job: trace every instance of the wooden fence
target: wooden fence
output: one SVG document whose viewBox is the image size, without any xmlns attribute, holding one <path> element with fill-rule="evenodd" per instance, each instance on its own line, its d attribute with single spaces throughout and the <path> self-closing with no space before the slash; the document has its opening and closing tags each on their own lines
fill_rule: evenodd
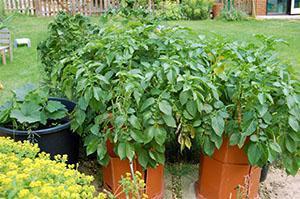
<svg viewBox="0 0 300 199">
<path fill-rule="evenodd" d="M 51 16 L 55 15 L 60 11 L 65 11 L 73 14 L 77 13 L 81 13 L 85 15 L 99 15 L 104 12 L 105 12 L 110 8 L 118 7 L 120 1 L 116 0 L 4 0 L 4 5 L 5 11 L 10 12 L 18 12 L 27 14 L 31 15 L 46 16 Z"/>
<path fill-rule="evenodd" d="M 107 11 L 108 9 L 118 7 L 119 5 L 119 0 L 4 0 L 4 7 L 6 12 L 18 12 L 32 15 L 45 16 L 51 16 L 55 15 L 60 11 L 65 11 L 73 14 L 80 13 L 86 15 L 99 15 Z M 233 1 L 229 1 L 235 6 L 234 7 L 247 13 L 248 14 L 253 15 L 254 6 L 253 4 L 254 0 L 237 0 Z M 150 9 L 154 9 L 153 0 L 148 0 L 148 6 Z M 228 0 L 221 0 L 224 6 L 228 4 Z"/>
<path fill-rule="evenodd" d="M 249 15 L 255 15 L 255 0 L 229 0 L 231 1 L 225 0 L 220 1 L 222 2 L 225 8 L 225 9 L 229 7 L 233 7 L 237 9 L 238 10 L 242 11 Z"/>
<path fill-rule="evenodd" d="M 244 12 L 250 15 L 255 15 L 255 13 L 253 13 L 255 8 L 254 5 L 254 0 L 237 0 L 235 1 L 234 2 L 235 8 Z"/>
</svg>

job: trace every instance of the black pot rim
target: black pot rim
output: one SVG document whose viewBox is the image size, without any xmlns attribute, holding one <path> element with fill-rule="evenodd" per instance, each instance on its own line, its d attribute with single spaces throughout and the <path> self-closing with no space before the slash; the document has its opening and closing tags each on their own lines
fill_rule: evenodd
<svg viewBox="0 0 300 199">
<path fill-rule="evenodd" d="M 31 132 L 36 134 L 41 135 L 49 134 L 58 132 L 62 130 L 64 130 L 70 127 L 71 123 L 70 119 L 69 121 L 63 124 L 60 124 L 60 125 L 48 128 L 31 131 Z M 28 135 L 28 131 L 17 130 L 3 127 L 0 126 L 0 132 L 4 132 L 8 134 L 17 135 Z M 64 98 L 59 98 L 49 97 L 50 100 L 55 100 L 68 101 L 73 103 L 75 103 Z"/>
</svg>

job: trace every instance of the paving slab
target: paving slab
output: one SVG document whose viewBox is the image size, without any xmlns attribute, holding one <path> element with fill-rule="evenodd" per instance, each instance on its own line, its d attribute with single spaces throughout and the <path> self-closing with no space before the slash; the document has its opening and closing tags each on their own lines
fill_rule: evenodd
<svg viewBox="0 0 300 199">
<path fill-rule="evenodd" d="M 272 20 L 276 19 L 277 20 L 300 20 L 300 15 L 267 15 L 265 16 L 256 16 L 256 19 L 262 20 L 266 20 L 264 19 L 268 20 L 268 19 Z"/>
</svg>

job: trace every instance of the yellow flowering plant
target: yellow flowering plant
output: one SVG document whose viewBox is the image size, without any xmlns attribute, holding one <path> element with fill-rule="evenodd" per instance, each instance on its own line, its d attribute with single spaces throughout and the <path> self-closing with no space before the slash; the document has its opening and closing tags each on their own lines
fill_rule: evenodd
<svg viewBox="0 0 300 199">
<path fill-rule="evenodd" d="M 115 199 L 119 198 L 123 193 L 125 196 L 125 198 L 136 199 L 148 199 L 148 195 L 145 192 L 145 187 L 146 185 L 142 175 L 139 171 L 136 171 L 134 174 L 130 173 L 125 173 L 125 176 L 122 176 L 120 181 L 119 182 L 120 185 L 119 186 L 114 194 L 111 193 L 105 190 L 103 191 L 106 192 L 106 197 L 109 199 Z"/>
<path fill-rule="evenodd" d="M 145 186 L 141 173 L 137 172 L 132 178 L 128 173 L 124 178 L 123 176 L 120 182 L 121 192 L 114 194 L 107 191 L 99 193 L 96 192 L 95 188 L 92 184 L 94 178 L 90 176 L 81 173 L 75 169 L 75 165 L 66 165 L 67 155 L 57 155 L 54 160 L 50 160 L 50 155 L 43 152 L 39 153 L 40 150 L 36 144 L 32 144 L 28 141 L 20 142 L 15 142 L 10 138 L 4 137 L 0 137 L 0 198 L 14 198 L 18 199 L 45 198 L 53 198 L 57 199 L 66 198 L 84 198 L 88 199 L 92 198 L 99 199 L 114 199 L 124 192 L 126 196 L 133 196 L 129 198 L 133 198 L 148 199 L 147 195 L 143 194 Z"/>
<path fill-rule="evenodd" d="M 93 177 L 85 175 L 74 169 L 74 165 L 66 165 L 67 156 L 56 156 L 55 160 L 50 160 L 50 155 L 45 153 L 38 154 L 39 150 L 37 146 L 25 141 L 24 143 L 19 142 L 15 142 L 9 138 L 0 137 L 0 198 L 20 198 L 24 199 L 29 198 L 94 198 L 96 193 L 94 186 L 92 186 Z M 106 198 L 106 194 L 101 193 L 96 198 Z"/>
</svg>

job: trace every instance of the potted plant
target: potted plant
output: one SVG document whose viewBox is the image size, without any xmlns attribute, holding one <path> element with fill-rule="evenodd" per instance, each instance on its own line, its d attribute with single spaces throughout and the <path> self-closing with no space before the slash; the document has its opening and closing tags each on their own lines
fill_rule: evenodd
<svg viewBox="0 0 300 199">
<path fill-rule="evenodd" d="M 166 137 L 168 133 L 176 133 L 182 148 L 191 146 L 191 139 L 196 133 L 200 132 L 204 133 L 206 150 L 210 152 L 212 143 L 204 130 L 212 131 L 211 122 L 215 116 L 221 121 L 225 115 L 222 104 L 219 100 L 217 90 L 208 77 L 210 72 L 205 67 L 208 61 L 208 55 L 203 51 L 203 47 L 186 38 L 191 38 L 190 32 L 184 28 L 160 26 L 154 21 L 127 19 L 118 16 L 110 19 L 93 31 L 98 34 L 90 36 L 89 41 L 84 47 L 77 50 L 73 55 L 65 58 L 61 62 L 61 68 L 53 73 L 53 77 L 58 80 L 58 88 L 64 88 L 62 92 L 70 93 L 78 102 L 74 112 L 74 118 L 71 128 L 83 137 L 87 155 L 96 153 L 98 160 L 104 167 L 104 184 L 114 192 L 122 174 L 136 170 L 142 171 L 146 185 L 146 192 L 150 198 L 163 198 L 163 168 Z M 218 134 L 212 134 L 214 141 L 219 144 L 222 139 Z"/>
<path fill-rule="evenodd" d="M 287 68 L 274 54 L 275 44 L 280 41 L 270 37 L 258 35 L 261 44 L 250 43 L 241 45 L 236 42 L 229 42 L 223 41 L 211 43 L 207 50 L 211 51 L 213 49 L 212 69 L 215 80 L 219 85 L 220 97 L 226 107 L 229 115 L 225 123 L 224 140 L 221 148 L 215 151 L 212 157 L 202 157 L 202 161 L 200 167 L 199 179 L 197 187 L 197 194 L 199 198 L 203 197 L 208 198 L 238 198 L 240 197 L 253 198 L 257 196 L 260 173 L 260 167 L 279 158 L 281 159 L 286 170 L 290 174 L 295 175 L 299 169 L 299 142 L 300 138 L 299 127 L 299 123 L 300 119 L 299 114 L 300 107 L 299 92 L 299 82 L 291 74 Z"/>
<path fill-rule="evenodd" d="M 217 18 L 220 14 L 223 8 L 223 4 L 222 1 L 216 1 L 218 2 L 214 2 L 212 8 L 212 15 L 213 19 Z"/>
<path fill-rule="evenodd" d="M 15 90 L 14 89 L 12 99 L 0 107 L 0 136 L 8 136 L 13 138 L 16 140 L 30 140 L 30 141 L 38 144 L 42 151 L 48 152 L 53 157 L 57 154 L 66 154 L 69 158 L 69 163 L 77 163 L 78 155 L 78 136 L 71 132 L 69 114 L 73 111 L 75 104 L 67 100 L 58 98 L 49 98 L 47 92 L 42 90 L 36 89 L 34 85 L 28 84 L 23 87 Z"/>
</svg>

